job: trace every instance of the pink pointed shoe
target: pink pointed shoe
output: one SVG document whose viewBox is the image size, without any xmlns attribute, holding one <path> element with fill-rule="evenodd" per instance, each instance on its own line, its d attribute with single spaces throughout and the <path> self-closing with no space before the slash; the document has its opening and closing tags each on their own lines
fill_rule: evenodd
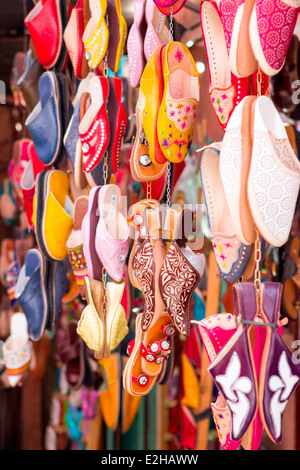
<svg viewBox="0 0 300 470">
<path fill-rule="evenodd" d="M 165 24 L 165 16 L 158 9 L 153 1 L 154 0 L 146 0 L 145 15 L 147 26 L 144 43 L 144 52 L 147 62 L 157 46 L 169 43 L 169 33 L 168 29 Z"/>
<path fill-rule="evenodd" d="M 97 225 L 95 246 L 99 258 L 103 266 L 111 278 L 119 283 L 124 277 L 126 259 L 129 248 L 129 228 L 127 222 L 124 216 L 120 211 L 120 203 L 121 192 L 119 187 L 113 184 L 109 184 L 101 187 L 98 194 L 98 202 L 99 220 Z"/>
<path fill-rule="evenodd" d="M 146 24 L 144 16 L 145 6 L 145 0 L 134 0 L 134 21 L 129 31 L 128 36 L 127 45 L 129 68 L 129 75 L 130 83 L 132 87 L 138 87 L 140 80 L 144 67 L 145 63 L 144 54 L 144 48 L 143 44 L 146 31 Z"/>
</svg>

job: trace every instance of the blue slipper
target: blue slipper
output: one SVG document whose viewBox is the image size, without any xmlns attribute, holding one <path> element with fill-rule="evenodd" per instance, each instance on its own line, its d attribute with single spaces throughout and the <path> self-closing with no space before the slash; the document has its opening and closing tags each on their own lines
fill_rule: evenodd
<svg viewBox="0 0 300 470">
<path fill-rule="evenodd" d="M 38 341 L 43 334 L 48 319 L 49 309 L 47 298 L 47 292 L 46 281 L 49 268 L 49 261 L 44 258 L 38 249 L 31 249 L 26 253 L 25 263 L 21 268 L 15 290 L 15 298 L 23 310 L 27 320 L 30 340 Z"/>
</svg>

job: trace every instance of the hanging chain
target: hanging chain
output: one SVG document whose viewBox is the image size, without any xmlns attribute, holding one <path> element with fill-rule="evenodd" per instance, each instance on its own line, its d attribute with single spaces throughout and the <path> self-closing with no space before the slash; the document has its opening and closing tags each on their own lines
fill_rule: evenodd
<svg viewBox="0 0 300 470">
<path fill-rule="evenodd" d="M 262 88 L 262 73 L 260 67 L 258 67 L 257 76 L 257 96 L 261 96 Z"/>
<path fill-rule="evenodd" d="M 151 199 L 151 182 L 149 181 L 147 181 L 147 199 Z"/>
<path fill-rule="evenodd" d="M 260 302 L 261 282 L 261 273 L 260 269 L 261 255 L 261 244 L 259 232 L 257 228 L 255 228 L 256 235 L 255 244 L 255 268 L 254 281 L 254 285 L 256 289 L 257 295 L 257 302 L 258 308 L 260 311 Z"/>
<path fill-rule="evenodd" d="M 104 77 L 108 78 L 108 47 L 105 53 L 104 60 L 103 73 Z M 107 26 L 108 29 L 109 27 L 109 23 L 108 14 L 106 14 L 105 19 Z"/>
<path fill-rule="evenodd" d="M 174 29 L 173 20 L 173 6 L 170 7 L 170 11 L 169 28 L 169 42 L 172 42 L 173 40 Z"/>
<path fill-rule="evenodd" d="M 169 161 L 167 169 L 167 187 L 166 200 L 166 204 L 168 208 L 170 207 L 170 203 L 171 187 L 171 164 Z"/>
</svg>

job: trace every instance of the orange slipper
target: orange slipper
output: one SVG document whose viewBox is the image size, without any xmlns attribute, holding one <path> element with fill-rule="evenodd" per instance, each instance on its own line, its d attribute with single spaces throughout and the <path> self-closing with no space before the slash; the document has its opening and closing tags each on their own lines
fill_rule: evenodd
<svg viewBox="0 0 300 470">
<path fill-rule="evenodd" d="M 113 431 L 117 429 L 119 420 L 120 406 L 120 391 L 121 369 L 121 358 L 119 353 L 114 353 L 108 358 L 101 358 L 98 362 L 102 371 L 103 383 L 99 389 L 99 405 L 104 422 L 107 427 Z"/>
</svg>

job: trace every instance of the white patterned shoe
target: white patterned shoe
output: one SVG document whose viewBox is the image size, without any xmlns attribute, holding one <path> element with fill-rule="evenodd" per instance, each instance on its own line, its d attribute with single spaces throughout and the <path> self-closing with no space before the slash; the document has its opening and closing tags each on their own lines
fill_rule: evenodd
<svg viewBox="0 0 300 470">
<path fill-rule="evenodd" d="M 261 96 L 256 101 L 254 113 L 252 158 L 247 188 L 249 203 L 254 221 L 263 238 L 273 246 L 279 247 L 287 242 L 291 227 L 300 186 L 300 163 L 291 146 L 283 123 L 271 99 L 266 96 Z"/>
</svg>

